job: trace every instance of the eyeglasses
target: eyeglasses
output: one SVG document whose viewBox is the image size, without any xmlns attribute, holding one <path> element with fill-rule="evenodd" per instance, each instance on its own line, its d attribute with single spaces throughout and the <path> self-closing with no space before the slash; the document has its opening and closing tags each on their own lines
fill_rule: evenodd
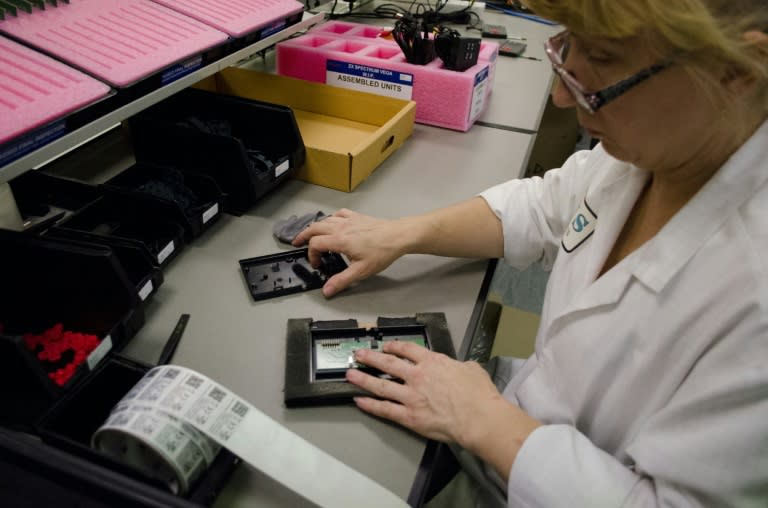
<svg viewBox="0 0 768 508">
<path fill-rule="evenodd" d="M 666 61 L 653 65 L 633 75 L 597 92 L 589 92 L 564 66 L 570 48 L 569 31 L 564 31 L 554 36 L 544 43 L 545 50 L 555 71 L 574 97 L 579 105 L 593 114 L 608 103 L 614 100 L 640 83 L 670 66 L 672 62 Z"/>
</svg>

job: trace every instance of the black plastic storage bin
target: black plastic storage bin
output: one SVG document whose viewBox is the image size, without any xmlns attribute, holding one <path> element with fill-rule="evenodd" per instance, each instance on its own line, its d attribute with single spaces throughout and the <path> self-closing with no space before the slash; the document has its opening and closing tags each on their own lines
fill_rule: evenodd
<svg viewBox="0 0 768 508">
<path fill-rule="evenodd" d="M 84 241 L 109 245 L 131 243 L 145 250 L 154 262 L 163 268 L 182 250 L 184 243 L 184 230 L 179 224 L 167 216 L 168 208 L 153 201 L 138 200 L 133 197 L 120 194 L 107 194 L 53 226 L 56 235 Z"/>
<path fill-rule="evenodd" d="M 105 183 L 104 188 L 108 193 L 123 192 L 142 201 L 153 201 L 168 209 L 168 214 L 185 229 L 185 238 L 188 242 L 201 234 L 219 219 L 224 203 L 224 195 L 213 178 L 203 174 L 184 172 L 172 168 L 143 163 L 139 163 L 130 167 Z"/>
<path fill-rule="evenodd" d="M 31 436 L 0 427 L 0 505 L 6 507 L 52 507 L 105 508 L 190 508 L 190 503 L 186 500 L 147 488 L 145 483 L 92 463 L 82 458 L 57 449 Z"/>
<path fill-rule="evenodd" d="M 145 301 L 158 290 L 164 281 L 164 276 L 157 262 L 150 256 L 146 249 L 133 242 L 125 241 L 115 238 L 111 239 L 109 245 L 75 240 L 68 235 L 52 227 L 42 234 L 47 238 L 62 242 L 67 242 L 77 245 L 89 246 L 96 245 L 111 249 L 117 257 L 129 280 L 135 288 L 140 300 Z"/>
<path fill-rule="evenodd" d="M 53 176 L 37 171 L 29 171 L 10 182 L 25 224 L 25 232 L 45 235 L 48 238 L 70 239 L 68 234 L 63 235 L 51 226 L 101 197 L 103 190 L 85 183 Z M 121 242 L 114 238 L 108 247 L 112 249 L 118 258 L 129 279 L 133 282 L 140 297 L 143 301 L 156 291 L 163 281 L 163 277 L 156 260 L 153 260 L 148 251 L 134 242 Z"/>
<path fill-rule="evenodd" d="M 135 290 L 112 251 L 104 247 L 74 245 L 19 232 L 0 230 L 0 244 L 3 253 L 0 274 L 3 289 L 0 293 L 0 383 L 3 403 L 0 407 L 0 421 L 26 427 L 59 396 L 99 363 L 107 352 L 121 349 L 128 340 L 133 337 L 144 323 L 144 312 Z M 23 334 L 41 335 L 57 325 L 65 331 L 96 336 L 102 343 L 81 363 L 75 366 L 74 347 L 67 348 L 59 358 L 38 358 L 39 348 L 29 350 Z M 48 376 L 71 364 L 67 382 L 60 385 Z"/>
<path fill-rule="evenodd" d="M 59 400 L 38 422 L 37 429 L 44 442 L 125 476 L 145 483 L 149 496 L 173 497 L 169 490 L 157 480 L 148 477 L 138 470 L 90 447 L 91 437 L 106 420 L 112 410 L 122 398 L 141 379 L 152 366 L 118 355 L 112 355 L 85 379 Z M 220 491 L 239 459 L 223 447 L 211 466 L 191 487 L 185 498 L 197 504 L 210 505 Z"/>
<path fill-rule="evenodd" d="M 25 231 L 38 232 L 71 214 L 90 203 L 98 199 L 102 194 L 98 188 L 88 184 L 72 180 L 51 176 L 39 171 L 29 171 L 10 181 L 12 191 L 21 215 L 25 223 Z"/>
<path fill-rule="evenodd" d="M 304 163 L 305 149 L 292 109 L 284 106 L 189 88 L 131 118 L 129 122 L 137 161 L 171 167 L 187 172 L 195 172 L 211 176 L 226 194 L 225 211 L 237 215 L 244 213 L 254 205 L 258 199 L 290 176 Z"/>
</svg>

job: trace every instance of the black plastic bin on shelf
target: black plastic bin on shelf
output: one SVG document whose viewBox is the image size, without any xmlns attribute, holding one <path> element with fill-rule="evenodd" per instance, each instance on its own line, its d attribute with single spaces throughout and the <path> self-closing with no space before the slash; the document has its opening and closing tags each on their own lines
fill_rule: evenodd
<svg viewBox="0 0 768 508">
<path fill-rule="evenodd" d="M 144 483 L 147 489 L 144 494 L 161 499 L 180 499 L 172 496 L 168 488 L 158 481 L 148 477 L 138 470 L 90 447 L 91 437 L 106 420 L 111 411 L 152 366 L 118 355 L 111 356 L 80 383 L 59 400 L 38 422 L 37 429 L 44 442 L 87 460 L 92 463 L 109 469 L 121 475 Z M 222 449 L 211 466 L 190 488 L 185 499 L 200 505 L 210 505 L 239 461 L 239 459 L 226 449 Z"/>
<path fill-rule="evenodd" d="M 111 249 L 117 257 L 129 280 L 135 288 L 140 300 L 145 301 L 157 291 L 164 281 L 164 276 L 157 262 L 150 256 L 147 250 L 133 242 L 114 238 L 110 240 L 109 245 L 75 240 L 68 235 L 52 227 L 43 233 L 43 237 L 62 242 L 68 242 L 75 245 L 90 246 L 97 245 L 101 247 Z"/>
<path fill-rule="evenodd" d="M 226 194 L 225 211 L 237 215 L 244 213 L 254 205 L 258 199 L 294 173 L 304 162 L 305 148 L 292 110 L 288 107 L 194 89 L 186 89 L 131 118 L 129 122 L 137 161 L 172 167 L 187 172 L 201 173 L 212 177 Z"/>
<path fill-rule="evenodd" d="M 72 180 L 51 176 L 39 171 L 29 171 L 9 182 L 19 210 L 26 224 L 25 231 L 32 232 L 39 232 L 90 203 L 98 199 L 102 194 L 97 187 Z"/>
<path fill-rule="evenodd" d="M 74 245 L 24 233 L 0 230 L 0 243 L 3 261 L 0 265 L 0 277 L 3 287 L 0 297 L 0 390 L 3 403 L 0 407 L 0 421 L 22 426 L 28 425 L 58 397 L 98 364 L 106 353 L 122 348 L 137 332 L 144 323 L 144 312 L 136 292 L 113 252 L 103 247 Z M 40 360 L 34 352 L 28 349 L 23 337 L 25 333 L 40 334 L 60 323 L 66 331 L 94 335 L 102 342 L 62 387 L 55 383 L 48 375 L 72 360 L 65 351 L 62 361 Z"/>
<path fill-rule="evenodd" d="M 129 243 L 145 250 L 151 258 L 162 268 L 178 255 L 184 245 L 184 229 L 167 215 L 167 207 L 151 200 L 138 200 L 133 197 L 120 194 L 105 194 L 105 195 L 66 218 L 51 228 L 58 237 L 62 236 L 78 240 L 109 245 L 118 245 Z"/>
<path fill-rule="evenodd" d="M 25 232 L 45 235 L 48 238 L 67 239 L 71 242 L 70 235 L 58 233 L 51 226 L 67 217 L 83 207 L 97 200 L 103 194 L 100 189 L 91 185 L 50 175 L 37 171 L 30 171 L 11 181 L 11 186 L 25 224 Z M 153 294 L 162 283 L 164 279 L 156 261 L 152 258 L 147 250 L 133 242 L 122 242 L 118 239 L 112 239 L 108 247 L 112 249 L 118 258 L 129 279 L 133 283 L 142 301 Z"/>
<path fill-rule="evenodd" d="M 167 213 L 185 229 L 185 238 L 188 242 L 200 235 L 217 221 L 222 211 L 224 202 L 224 195 L 213 178 L 199 173 L 185 173 L 173 168 L 143 163 L 137 163 L 105 183 L 102 188 L 108 193 L 124 193 L 144 202 L 152 201 L 167 208 Z"/>
</svg>

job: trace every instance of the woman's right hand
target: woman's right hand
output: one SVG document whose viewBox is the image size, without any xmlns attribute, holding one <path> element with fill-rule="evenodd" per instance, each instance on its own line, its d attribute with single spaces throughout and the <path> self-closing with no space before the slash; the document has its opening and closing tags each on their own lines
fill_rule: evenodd
<svg viewBox="0 0 768 508">
<path fill-rule="evenodd" d="M 406 253 L 408 227 L 405 220 L 384 220 L 364 215 L 345 209 L 341 209 L 323 220 L 313 223 L 296 236 L 292 243 L 296 247 L 309 244 L 308 258 L 313 267 L 320 266 L 321 255 L 328 252 L 343 253 L 349 261 L 349 268 L 327 279 L 322 291 L 326 297 L 330 297 L 357 281 L 361 280 L 382 271 L 398 258 Z"/>
</svg>

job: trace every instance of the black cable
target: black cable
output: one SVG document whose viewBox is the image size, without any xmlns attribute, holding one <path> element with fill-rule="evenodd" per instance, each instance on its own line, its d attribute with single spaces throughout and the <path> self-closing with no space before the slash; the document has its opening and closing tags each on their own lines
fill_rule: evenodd
<svg viewBox="0 0 768 508">
<path fill-rule="evenodd" d="M 372 13 L 353 13 L 353 6 L 351 2 L 348 12 L 336 15 L 335 10 L 338 0 L 334 0 L 333 6 L 329 15 L 330 20 L 348 17 L 355 18 L 370 18 L 397 19 L 401 17 L 409 17 L 422 21 L 431 29 L 441 24 L 461 24 L 473 26 L 481 22 L 480 16 L 470 9 L 475 2 L 471 1 L 464 8 L 455 11 L 443 12 L 448 0 L 438 0 L 433 8 L 429 0 L 425 3 L 413 0 L 407 9 L 393 3 L 382 4 L 374 8 Z"/>
</svg>

